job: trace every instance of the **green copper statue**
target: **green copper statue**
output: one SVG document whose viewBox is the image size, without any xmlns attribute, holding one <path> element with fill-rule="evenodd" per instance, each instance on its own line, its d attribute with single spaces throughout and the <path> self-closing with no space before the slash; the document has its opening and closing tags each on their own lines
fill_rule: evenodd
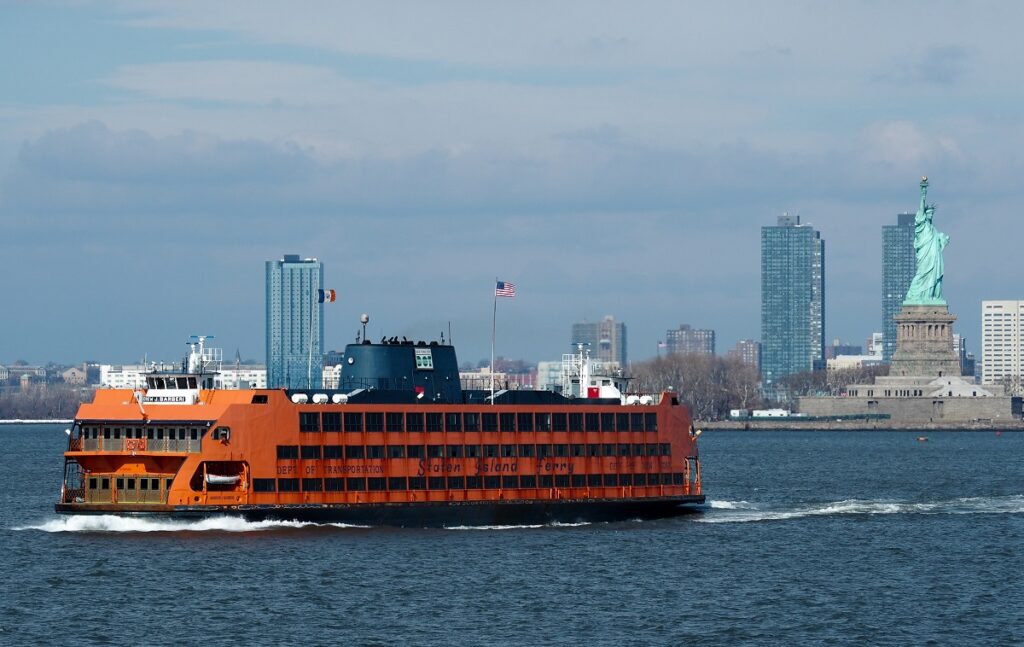
<svg viewBox="0 0 1024 647">
<path fill-rule="evenodd" d="M 915 232 L 914 243 L 916 259 L 916 273 L 909 287 L 903 303 L 907 305 L 947 305 L 942 295 L 942 283 L 944 271 L 943 251 L 949 241 L 949 236 L 937 230 L 933 223 L 935 206 L 926 204 L 928 182 L 927 177 L 923 177 L 920 186 L 920 205 L 915 218 Z"/>
</svg>

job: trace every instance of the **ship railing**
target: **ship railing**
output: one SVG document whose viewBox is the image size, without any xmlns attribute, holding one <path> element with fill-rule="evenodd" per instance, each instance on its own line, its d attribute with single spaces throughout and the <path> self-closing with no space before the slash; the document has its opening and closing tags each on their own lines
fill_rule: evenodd
<svg viewBox="0 0 1024 647">
<path fill-rule="evenodd" d="M 71 437 L 69 440 L 68 451 L 82 451 L 84 443 L 84 439 L 80 437 Z"/>
<path fill-rule="evenodd" d="M 68 451 L 105 451 L 109 452 L 132 451 L 162 452 L 175 453 L 198 453 L 201 449 L 201 439 L 148 439 L 134 438 L 126 439 L 100 438 L 92 438 L 78 439 L 78 447 L 70 446 Z"/>
</svg>

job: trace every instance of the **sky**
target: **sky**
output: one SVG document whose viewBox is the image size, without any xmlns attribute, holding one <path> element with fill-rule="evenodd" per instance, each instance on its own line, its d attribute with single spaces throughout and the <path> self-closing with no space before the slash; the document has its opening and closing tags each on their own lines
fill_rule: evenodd
<svg viewBox="0 0 1024 647">
<path fill-rule="evenodd" d="M 611 315 L 627 324 L 630 360 L 652 357 L 666 330 L 683 323 L 716 330 L 719 354 L 744 338 L 760 337 L 760 229 L 787 211 L 816 226 L 826 241 L 826 338 L 858 344 L 881 326 L 881 227 L 916 207 L 920 175 L 929 175 L 938 228 L 949 234 L 944 291 L 970 349 L 977 351 L 981 299 L 1024 299 L 1017 259 L 1024 231 L 1019 213 L 1024 173 L 1024 108 L 1017 64 L 1024 59 L 1024 3 L 899 2 L 332 2 L 172 1 L 97 2 L 83 1 L 0 4 L 0 362 L 124 362 L 181 357 L 189 334 L 213 334 L 226 355 L 264 360 L 264 262 L 290 253 L 320 259 L 339 300 L 326 311 L 326 347 L 339 348 L 354 340 L 361 312 L 370 314 L 369 335 L 435 339 L 450 328 L 461 362 L 489 357 L 494 278 L 515 282 L 519 296 L 497 303 L 497 354 L 536 362 L 570 352 L 570 324 Z"/>
</svg>

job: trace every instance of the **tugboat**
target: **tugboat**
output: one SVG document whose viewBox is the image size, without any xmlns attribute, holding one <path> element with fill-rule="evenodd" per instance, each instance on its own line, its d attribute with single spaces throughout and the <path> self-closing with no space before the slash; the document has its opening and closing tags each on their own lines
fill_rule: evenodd
<svg viewBox="0 0 1024 647">
<path fill-rule="evenodd" d="M 99 389 L 92 402 L 81 405 L 69 434 L 58 513 L 140 515 L 186 518 L 232 515 L 252 520 L 289 520 L 407 526 L 502 525 L 659 518 L 694 510 L 704 503 L 696 438 L 688 408 L 671 391 L 655 395 L 625 395 L 623 380 L 591 372 L 589 358 L 582 352 L 566 361 L 564 391 L 462 389 L 454 346 L 442 343 L 393 339 L 346 345 L 338 389 L 215 389 L 201 338 L 180 371 L 147 373 L 144 389 Z"/>
</svg>

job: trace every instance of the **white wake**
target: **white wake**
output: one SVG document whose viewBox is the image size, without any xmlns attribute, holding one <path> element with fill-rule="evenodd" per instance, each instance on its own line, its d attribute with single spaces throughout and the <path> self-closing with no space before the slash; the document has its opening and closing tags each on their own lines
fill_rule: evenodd
<svg viewBox="0 0 1024 647">
<path fill-rule="evenodd" d="M 1024 495 L 1009 495 L 997 497 L 968 497 L 942 501 L 926 502 L 909 502 L 889 500 L 868 500 L 850 499 L 834 502 L 773 508 L 741 501 L 713 501 L 709 503 L 711 510 L 693 520 L 704 523 L 733 523 L 787 520 L 807 517 L 841 515 L 882 515 L 905 514 L 937 515 L 942 514 L 1024 514 Z"/>
<path fill-rule="evenodd" d="M 32 530 L 55 533 L 72 532 L 144 533 L 153 532 L 207 532 L 211 531 L 243 533 L 287 528 L 291 529 L 311 527 L 362 528 L 370 527 L 340 523 L 321 523 L 290 521 L 250 521 L 237 517 L 215 517 L 193 520 L 175 520 L 132 517 L 122 517 L 114 515 L 79 515 L 50 520 L 40 524 L 13 528 L 16 530 Z"/>
</svg>

